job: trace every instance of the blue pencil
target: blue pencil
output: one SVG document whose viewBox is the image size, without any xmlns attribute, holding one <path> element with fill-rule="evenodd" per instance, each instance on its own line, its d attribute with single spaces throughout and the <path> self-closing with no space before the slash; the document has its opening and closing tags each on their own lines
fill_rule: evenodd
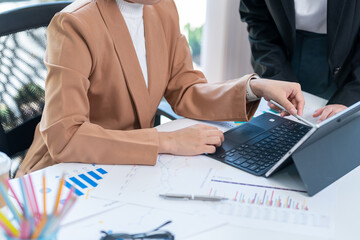
<svg viewBox="0 0 360 240">
<path fill-rule="evenodd" d="M 0 191 L 2 196 L 15 218 L 18 222 L 20 225 L 20 219 L 19 214 L 16 210 L 14 206 L 9 198 L 4 186 L 2 182 L 0 185 Z"/>
<path fill-rule="evenodd" d="M 29 209 L 28 200 L 26 196 L 27 196 L 24 183 L 24 179 L 23 178 L 19 178 L 19 180 L 21 191 L 23 196 L 24 204 L 24 209 L 25 217 L 28 218 L 30 217 L 30 213 Z"/>
</svg>

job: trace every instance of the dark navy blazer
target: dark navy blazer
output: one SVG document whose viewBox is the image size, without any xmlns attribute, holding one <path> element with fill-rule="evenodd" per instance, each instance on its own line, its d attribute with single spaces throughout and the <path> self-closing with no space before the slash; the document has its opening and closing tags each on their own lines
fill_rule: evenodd
<svg viewBox="0 0 360 240">
<path fill-rule="evenodd" d="M 252 53 L 252 62 L 255 72 L 262 77 L 284 80 L 297 81 L 296 77 L 291 66 L 291 61 L 294 51 L 296 35 L 295 22 L 295 12 L 294 1 L 290 0 L 241 0 L 239 9 L 242 21 L 248 24 L 249 37 Z M 339 90 L 330 98 L 329 104 L 336 103 L 343 104 L 348 106 L 360 100 L 360 0 L 328 0 L 327 17 L 327 58 L 330 71 L 330 75 L 334 80 Z"/>
</svg>

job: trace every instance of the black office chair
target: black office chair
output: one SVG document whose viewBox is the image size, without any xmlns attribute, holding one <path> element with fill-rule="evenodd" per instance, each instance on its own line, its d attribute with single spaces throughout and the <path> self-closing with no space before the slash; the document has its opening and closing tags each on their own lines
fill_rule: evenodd
<svg viewBox="0 0 360 240">
<path fill-rule="evenodd" d="M 26 152 L 32 142 L 35 128 L 37 124 L 40 120 L 44 105 L 44 90 L 46 74 L 46 68 L 43 62 L 46 44 L 46 29 L 55 13 L 67 6 L 71 2 L 55 2 L 53 3 L 43 3 L 15 9 L 0 14 L 0 124 L 0 151 L 4 152 L 13 159 L 11 177 L 14 175 Z"/>
<path fill-rule="evenodd" d="M 33 136 L 36 126 L 40 120 L 44 105 L 44 94 L 45 80 L 47 71 L 43 61 L 46 45 L 46 29 L 54 14 L 58 12 L 68 5 L 70 1 L 63 2 L 43 3 L 20 8 L 6 12 L 0 14 L 0 126 L 0 151 L 4 152 L 13 159 L 11 175 L 12 178 L 15 174 L 33 140 Z M 161 115 L 173 119 L 180 118 L 171 109 L 167 102 L 162 101 L 156 114 L 155 119 L 155 125 L 159 125 Z"/>
</svg>

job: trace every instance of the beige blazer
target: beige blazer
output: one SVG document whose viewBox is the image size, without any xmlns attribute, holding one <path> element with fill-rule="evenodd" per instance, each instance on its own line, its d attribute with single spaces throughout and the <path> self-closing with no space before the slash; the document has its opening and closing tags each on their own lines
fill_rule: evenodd
<svg viewBox="0 0 360 240">
<path fill-rule="evenodd" d="M 163 95 L 177 114 L 193 119 L 221 121 L 226 120 L 248 121 L 255 112 L 258 102 L 246 104 L 246 85 L 250 75 L 231 81 L 215 84 L 208 84 L 203 74 L 193 69 L 191 56 L 186 39 L 180 32 L 178 14 L 173 0 L 163 0 L 158 4 L 144 7 L 144 22 L 149 84 L 147 89 L 142 73 L 127 27 L 115 0 L 102 0 L 92 1 L 87 0 L 74 2 L 54 17 L 47 30 L 47 50 L 45 61 L 48 70 L 45 93 L 45 107 L 41 121 L 36 129 L 34 140 L 18 172 L 18 176 L 61 162 L 75 162 L 105 164 L 136 164 L 155 165 L 159 146 L 158 132 L 153 126 L 155 113 Z"/>
</svg>

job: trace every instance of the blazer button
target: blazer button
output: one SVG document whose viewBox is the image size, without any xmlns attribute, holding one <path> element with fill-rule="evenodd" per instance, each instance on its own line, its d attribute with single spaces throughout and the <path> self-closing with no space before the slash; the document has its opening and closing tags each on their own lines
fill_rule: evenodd
<svg viewBox="0 0 360 240">
<path fill-rule="evenodd" d="M 335 69 L 334 67 L 333 74 L 334 75 L 336 75 L 340 72 L 341 68 L 342 67 L 336 67 Z"/>
</svg>

